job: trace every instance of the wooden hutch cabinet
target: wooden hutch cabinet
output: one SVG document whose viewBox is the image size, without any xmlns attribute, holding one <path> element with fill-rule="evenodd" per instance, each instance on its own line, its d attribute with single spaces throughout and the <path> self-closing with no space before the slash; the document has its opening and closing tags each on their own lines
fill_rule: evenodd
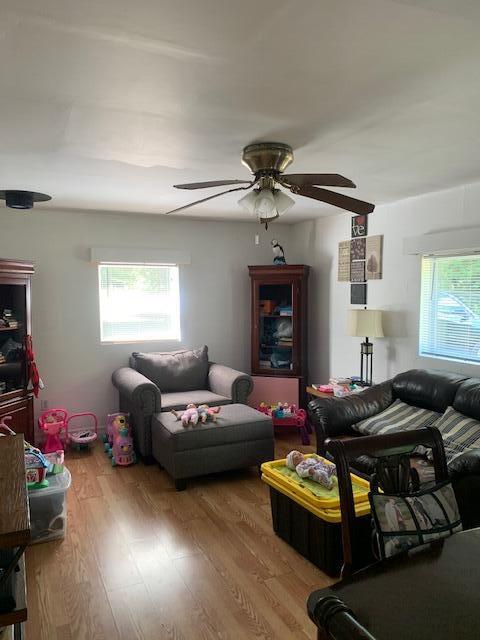
<svg viewBox="0 0 480 640">
<path fill-rule="evenodd" d="M 267 402 L 296 400 L 299 405 L 304 406 L 306 401 L 305 389 L 308 375 L 307 332 L 307 291 L 309 267 L 305 265 L 274 265 L 270 266 L 248 266 L 251 282 L 251 371 L 254 381 L 253 403 L 257 403 L 259 398 L 257 390 L 263 395 L 263 400 Z M 262 381 L 260 377 L 269 378 Z"/>
<path fill-rule="evenodd" d="M 18 433 L 23 433 L 26 440 L 33 444 L 34 438 L 33 395 L 28 389 L 27 363 L 25 353 L 25 336 L 31 333 L 31 278 L 34 272 L 33 264 L 28 262 L 0 259 L 0 419 L 7 415 L 13 416 L 9 426 Z"/>
</svg>

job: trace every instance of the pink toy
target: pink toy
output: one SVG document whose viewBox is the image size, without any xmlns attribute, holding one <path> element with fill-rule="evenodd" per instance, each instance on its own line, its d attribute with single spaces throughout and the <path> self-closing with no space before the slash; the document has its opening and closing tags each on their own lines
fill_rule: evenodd
<svg viewBox="0 0 480 640">
<path fill-rule="evenodd" d="M 177 420 L 181 420 L 183 426 L 188 426 L 189 424 L 196 425 L 200 418 L 198 410 L 195 404 L 189 403 L 181 415 L 174 409 L 171 411 L 175 416 Z"/>
<path fill-rule="evenodd" d="M 60 437 L 62 430 L 66 430 L 67 414 L 66 410 L 61 408 L 50 409 L 43 412 L 38 419 L 38 427 L 47 435 L 42 449 L 43 453 L 53 453 L 64 450 L 65 446 Z"/>
<path fill-rule="evenodd" d="M 129 414 L 127 413 L 120 412 L 118 413 L 108 414 L 107 419 L 106 430 L 106 434 L 102 437 L 105 444 L 105 451 L 108 453 L 112 446 L 113 445 L 114 433 L 122 426 L 129 423 Z"/>
<path fill-rule="evenodd" d="M 298 408 L 294 404 L 290 405 L 286 403 L 283 404 L 279 402 L 277 405 L 268 405 L 262 402 L 257 410 L 271 417 L 274 427 L 297 427 L 300 432 L 302 444 L 306 445 L 310 445 L 310 439 L 308 434 L 312 431 L 308 421 L 306 411 Z"/>
<path fill-rule="evenodd" d="M 112 466 L 120 465 L 121 466 L 128 466 L 137 462 L 136 455 L 133 448 L 133 439 L 132 439 L 128 422 L 124 420 L 122 423 L 115 427 L 113 435 L 113 445 L 111 450 L 112 462 Z"/>
<path fill-rule="evenodd" d="M 84 412 L 71 415 L 66 422 L 66 445 L 71 444 L 78 449 L 87 448 L 98 438 L 98 420 L 94 413 Z M 88 417 L 93 425 L 91 426 L 86 425 L 77 426 L 72 428 L 70 423 L 73 421 L 78 421 L 79 418 L 84 418 Z"/>
</svg>

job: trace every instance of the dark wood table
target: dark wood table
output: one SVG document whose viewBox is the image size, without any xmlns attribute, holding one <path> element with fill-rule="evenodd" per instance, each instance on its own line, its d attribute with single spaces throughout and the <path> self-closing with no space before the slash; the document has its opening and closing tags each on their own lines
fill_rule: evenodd
<svg viewBox="0 0 480 640">
<path fill-rule="evenodd" d="M 337 640 L 352 640 L 356 638 L 382 640 L 438 640 L 447 639 L 478 640 L 480 636 L 480 528 L 460 533 L 446 539 L 425 545 L 409 552 L 378 563 L 328 588 L 313 592 L 308 599 L 308 613 L 320 629 L 319 638 L 333 638 Z"/>
<path fill-rule="evenodd" d="M 22 624 L 27 618 L 25 567 L 23 554 L 30 540 L 30 519 L 27 489 L 25 475 L 24 441 L 22 433 L 14 436 L 0 437 L 0 551 L 12 550 L 8 565 L 0 575 L 0 586 L 6 583 L 7 579 L 12 572 L 16 571 L 15 591 L 14 595 L 15 607 L 11 610 L 0 614 L 0 627 L 14 625 L 15 629 L 15 639 L 22 637 Z"/>
</svg>

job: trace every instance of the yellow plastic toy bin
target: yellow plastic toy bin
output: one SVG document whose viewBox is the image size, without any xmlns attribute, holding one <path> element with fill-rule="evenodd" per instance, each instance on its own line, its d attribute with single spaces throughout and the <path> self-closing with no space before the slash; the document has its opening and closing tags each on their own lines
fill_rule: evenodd
<svg viewBox="0 0 480 640">
<path fill-rule="evenodd" d="M 329 490 L 310 480 L 303 479 L 287 468 L 285 459 L 262 463 L 262 480 L 269 485 L 273 526 L 275 533 L 301 554 L 322 570 L 332 576 L 339 575 L 343 561 L 340 501 L 336 477 L 334 477 L 334 487 Z M 365 550 L 366 560 L 373 560 L 371 553 L 371 526 L 370 507 L 368 499 L 369 482 L 361 477 L 351 474 L 357 520 L 357 529 L 356 534 L 362 538 L 361 548 Z"/>
</svg>

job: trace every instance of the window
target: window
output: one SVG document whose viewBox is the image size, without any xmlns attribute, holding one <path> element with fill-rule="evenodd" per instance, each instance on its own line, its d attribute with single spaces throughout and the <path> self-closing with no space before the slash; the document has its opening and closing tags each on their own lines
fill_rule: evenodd
<svg viewBox="0 0 480 640">
<path fill-rule="evenodd" d="M 101 342 L 124 342 L 166 340 L 180 340 L 179 268 L 175 265 L 113 264 L 99 264 L 99 285 Z"/>
<path fill-rule="evenodd" d="M 420 355 L 429 356 L 474 363 L 480 363 L 480 255 L 452 255 L 450 256 L 426 256 L 422 257 L 419 350 Z"/>
</svg>

